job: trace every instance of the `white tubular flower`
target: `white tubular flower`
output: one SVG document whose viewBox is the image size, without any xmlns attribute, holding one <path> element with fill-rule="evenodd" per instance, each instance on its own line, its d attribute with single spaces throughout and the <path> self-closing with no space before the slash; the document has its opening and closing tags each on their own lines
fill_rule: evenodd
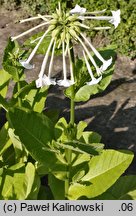
<svg viewBox="0 0 136 216">
<path fill-rule="evenodd" d="M 46 86 L 55 85 L 56 85 L 55 79 L 50 79 L 48 76 L 44 75 L 43 76 L 43 77 L 38 78 L 36 81 L 36 87 L 39 88 Z"/>
<path fill-rule="evenodd" d="M 98 20 L 106 20 L 113 24 L 115 27 L 116 29 L 119 24 L 121 19 L 120 18 L 120 10 L 116 10 L 118 11 L 110 11 L 112 12 L 112 16 L 83 16 L 85 15 L 79 16 L 79 19 L 83 20 L 87 19 Z"/>
<path fill-rule="evenodd" d="M 69 87 L 74 84 L 74 82 L 70 80 L 66 79 L 67 80 L 61 80 L 57 81 L 57 83 L 59 86 L 68 87 Z"/>
<path fill-rule="evenodd" d="M 36 30 L 36 29 L 49 24 L 51 22 L 45 22 L 43 23 L 38 25 L 22 33 L 17 36 L 13 37 L 11 37 L 12 42 L 13 41 L 21 37 L 26 35 L 27 34 L 28 34 L 33 31 Z"/>
<path fill-rule="evenodd" d="M 100 71 L 103 72 L 106 70 L 107 70 L 107 68 L 111 65 L 112 61 L 112 56 L 109 60 L 105 60 L 104 59 L 103 64 L 100 68 Z"/>
<path fill-rule="evenodd" d="M 53 65 L 54 55 L 54 54 L 56 43 L 56 41 L 54 41 L 54 43 L 52 51 L 51 58 L 49 66 L 48 76 L 50 79 L 51 75 Z"/>
<path fill-rule="evenodd" d="M 104 9 L 100 11 L 87 12 L 85 13 L 86 15 L 89 14 L 94 15 L 98 14 L 103 13 L 107 10 L 105 9 Z"/>
<path fill-rule="evenodd" d="M 121 20 L 120 17 L 120 10 L 116 10 L 118 11 L 111 11 L 112 13 L 112 17 L 110 21 L 109 22 L 115 26 L 116 29 L 119 24 Z"/>
<path fill-rule="evenodd" d="M 41 18 L 38 13 L 38 16 L 32 17 L 26 19 L 20 20 L 20 23 L 22 23 L 36 20 Z M 51 15 L 45 15 L 43 16 L 46 20 L 47 18 L 47 22 L 49 18 L 53 18 L 52 17 Z"/>
<path fill-rule="evenodd" d="M 70 9 L 70 14 L 84 14 L 86 12 L 86 8 L 84 8 L 80 7 L 77 3 L 75 7 L 75 9 L 74 7 L 71 11 Z"/>
<path fill-rule="evenodd" d="M 19 60 L 20 63 L 24 68 L 29 70 L 34 68 L 35 67 L 34 63 L 33 65 L 30 64 L 28 60 Z"/>
<path fill-rule="evenodd" d="M 65 51 L 65 43 L 63 40 L 62 45 L 62 50 L 63 64 L 63 73 L 64 79 L 62 80 L 57 81 L 57 84 L 60 86 L 68 87 L 74 84 L 75 83 L 71 80 L 68 80 L 67 77 L 67 70 L 66 66 Z"/>
<path fill-rule="evenodd" d="M 83 54 L 87 68 L 89 73 L 91 77 L 91 81 L 86 83 L 88 85 L 94 85 L 99 83 L 102 78 L 102 76 L 100 76 L 100 77 L 96 79 L 94 76 L 89 63 L 86 56 L 84 51 L 83 50 Z"/>
<path fill-rule="evenodd" d="M 111 28 L 112 27 L 106 26 L 104 27 L 95 27 L 92 29 L 97 30 L 107 30 Z"/>
<path fill-rule="evenodd" d="M 49 55 L 49 53 L 51 49 L 54 39 L 52 38 L 51 40 L 48 48 L 44 58 L 43 61 L 39 75 L 39 79 L 41 77 L 43 77 L 47 63 Z"/>
<path fill-rule="evenodd" d="M 99 67 L 97 65 L 95 61 L 91 55 L 89 51 L 81 39 L 77 36 L 77 38 L 83 47 L 88 56 L 90 60 L 94 66 L 96 70 L 98 76 L 101 75 L 101 71 Z"/>
<path fill-rule="evenodd" d="M 39 41 L 31 53 L 28 59 L 26 60 L 21 60 L 19 61 L 24 68 L 29 69 L 33 69 L 34 67 L 34 65 L 31 65 L 30 62 L 34 56 L 40 45 L 43 40 L 48 33 L 50 31 L 47 30 L 40 39 Z"/>
<path fill-rule="evenodd" d="M 101 81 L 102 77 L 101 75 L 100 77 L 96 79 L 97 78 L 92 79 L 90 82 L 86 82 L 87 85 L 93 85 L 97 84 Z"/>
<path fill-rule="evenodd" d="M 82 33 L 80 33 L 82 37 L 85 41 L 90 47 L 94 53 L 97 57 L 103 64 L 100 69 L 101 72 L 105 71 L 111 64 L 112 62 L 112 56 L 109 60 L 105 60 L 95 48 L 88 40 Z"/>
<path fill-rule="evenodd" d="M 39 74 L 39 78 L 36 81 L 36 87 L 39 88 L 45 86 L 56 85 L 56 83 L 55 79 L 51 79 L 51 74 L 53 62 L 54 54 L 55 47 L 56 43 L 53 38 L 51 40 L 45 56 L 42 64 L 41 70 Z M 51 58 L 49 68 L 48 76 L 47 76 L 44 74 L 48 59 L 49 55 L 49 53 L 51 49 L 53 43 L 54 41 L 54 45 L 53 46 Z"/>
</svg>

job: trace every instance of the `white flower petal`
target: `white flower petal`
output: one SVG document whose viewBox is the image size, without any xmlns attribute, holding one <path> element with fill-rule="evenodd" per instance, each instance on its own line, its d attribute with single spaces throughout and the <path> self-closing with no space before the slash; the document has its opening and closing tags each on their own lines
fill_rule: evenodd
<svg viewBox="0 0 136 216">
<path fill-rule="evenodd" d="M 90 82 L 86 82 L 87 85 L 94 85 L 99 83 L 102 78 L 102 76 L 100 76 L 100 77 L 96 79 L 97 78 L 92 79 Z"/>
<path fill-rule="evenodd" d="M 45 75 L 44 76 L 37 79 L 36 82 L 36 87 L 39 88 L 45 86 L 56 85 L 56 83 L 55 79 L 52 79 Z"/>
<path fill-rule="evenodd" d="M 35 82 L 36 82 L 36 87 L 38 88 L 43 87 L 43 82 L 42 78 L 38 78 Z"/>
<path fill-rule="evenodd" d="M 113 24 L 115 27 L 116 29 L 119 24 L 121 20 L 120 17 L 120 10 L 116 10 L 118 11 L 110 11 L 112 12 L 112 16 L 113 16 L 109 22 Z"/>
<path fill-rule="evenodd" d="M 21 60 L 19 61 L 22 66 L 27 69 L 32 69 L 36 66 L 30 64 L 27 60 Z"/>
<path fill-rule="evenodd" d="M 74 81 L 73 81 L 66 79 L 65 80 L 61 80 L 57 81 L 57 84 L 60 86 L 68 87 L 74 84 Z"/>
<path fill-rule="evenodd" d="M 55 79 L 52 79 L 45 75 L 43 77 L 43 84 L 48 86 L 51 85 L 56 85 L 56 83 Z"/>
<path fill-rule="evenodd" d="M 112 61 L 112 56 L 109 60 L 105 61 L 104 62 L 102 66 L 100 67 L 100 71 L 103 72 L 104 71 L 111 65 Z"/>
<path fill-rule="evenodd" d="M 86 12 L 86 8 L 84 8 L 80 7 L 77 3 L 75 7 L 75 9 L 74 7 L 71 11 L 70 9 L 70 14 L 84 14 Z"/>
</svg>

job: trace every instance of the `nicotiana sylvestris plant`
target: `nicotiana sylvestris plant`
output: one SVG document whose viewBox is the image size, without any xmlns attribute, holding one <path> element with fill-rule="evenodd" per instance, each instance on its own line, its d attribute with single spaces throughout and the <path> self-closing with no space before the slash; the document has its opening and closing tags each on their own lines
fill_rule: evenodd
<svg viewBox="0 0 136 216">
<path fill-rule="evenodd" d="M 3 60 L 3 68 L 0 72 L 0 90 L 0 103 L 7 113 L 7 121 L 0 130 L 0 199 L 102 199 L 135 199 L 136 195 L 136 176 L 126 176 L 120 177 L 124 172 L 132 161 L 133 157 L 133 153 L 125 150 L 106 150 L 101 142 L 101 137 L 97 132 L 83 130 L 87 127 L 86 122 L 80 121 L 77 125 L 75 122 L 75 102 L 87 101 L 91 96 L 104 90 L 110 82 L 114 68 L 114 51 L 110 48 L 97 51 L 84 33 L 91 30 L 85 21 L 98 20 L 103 20 L 107 21 L 109 25 L 105 27 L 93 27 L 97 30 L 109 29 L 111 23 L 116 28 L 120 22 L 120 10 L 115 11 L 111 11 L 112 16 L 103 16 L 106 10 L 91 12 L 87 12 L 85 8 L 81 8 L 78 4 L 71 11 L 62 11 L 60 3 L 55 12 L 51 15 L 40 15 L 23 20 L 20 23 L 41 20 L 41 23 L 17 36 L 11 37 L 5 49 Z M 65 96 L 70 99 L 70 120 L 68 123 L 63 116 L 59 119 L 58 112 L 54 110 L 44 111 L 45 103 L 48 91 L 50 85 L 57 85 L 65 88 Z M 34 66 L 32 59 L 37 52 L 45 54 L 37 80 L 30 83 L 25 82 L 25 68 L 33 70 Z M 62 54 L 63 78 L 58 80 L 53 77 L 54 56 Z M 41 27 L 45 27 L 45 30 L 36 34 L 26 41 L 24 45 L 31 48 L 31 52 L 23 51 L 17 42 L 17 39 Z M 8 101 L 5 99 L 9 83 L 12 78 L 15 84 L 12 97 Z M 79 43 L 82 48 L 83 54 L 82 58 L 74 56 L 74 45 Z M 40 178 L 45 179 L 47 183 L 41 184 Z M 67 57 L 69 61 L 69 72 L 66 62 Z"/>
</svg>

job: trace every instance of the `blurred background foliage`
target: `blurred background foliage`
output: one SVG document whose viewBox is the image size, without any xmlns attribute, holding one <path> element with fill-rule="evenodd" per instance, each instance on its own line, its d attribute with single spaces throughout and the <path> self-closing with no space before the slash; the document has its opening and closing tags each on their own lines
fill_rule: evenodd
<svg viewBox="0 0 136 216">
<path fill-rule="evenodd" d="M 119 53 L 128 56 L 133 59 L 136 57 L 136 4 L 136 0 L 89 0 L 91 1 L 85 0 L 78 0 L 68 1 L 60 0 L 62 7 L 68 9 L 74 7 L 78 3 L 81 7 L 85 7 L 89 11 L 99 10 L 106 9 L 106 15 L 110 15 L 110 10 L 115 10 L 120 9 L 121 11 L 121 22 L 117 29 L 111 28 L 110 30 L 106 31 L 105 30 L 99 31 L 94 31 L 88 32 L 88 33 L 95 42 L 95 38 L 96 40 L 96 44 L 99 40 L 101 46 L 104 40 L 105 45 L 111 44 L 116 46 Z M 48 14 L 53 12 L 58 4 L 58 1 L 54 0 L 4 0 L 0 0 L 0 4 L 4 8 L 8 10 L 17 10 L 21 9 L 21 13 L 26 17 L 34 15 L 38 13 L 44 14 L 44 13 Z M 95 26 L 101 26 L 107 24 L 103 22 L 100 23 L 95 21 Z M 91 26 L 93 25 L 94 21 L 87 23 Z M 106 38 L 106 42 L 105 40 L 104 38 Z"/>
</svg>

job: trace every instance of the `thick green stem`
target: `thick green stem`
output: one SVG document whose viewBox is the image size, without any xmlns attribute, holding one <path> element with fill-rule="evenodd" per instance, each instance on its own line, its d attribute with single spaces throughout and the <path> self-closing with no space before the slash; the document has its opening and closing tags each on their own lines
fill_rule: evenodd
<svg viewBox="0 0 136 216">
<path fill-rule="evenodd" d="M 17 68 L 16 72 L 18 80 L 17 83 L 17 87 L 18 93 L 21 89 L 20 80 L 18 70 Z M 22 107 L 22 100 L 19 96 L 18 98 L 18 106 L 21 107 Z"/>
<path fill-rule="evenodd" d="M 70 124 L 73 128 L 75 121 L 75 103 L 73 97 L 74 99 L 74 86 L 72 86 L 71 89 L 72 97 L 71 98 L 70 111 Z"/>
<path fill-rule="evenodd" d="M 67 199 L 68 193 L 70 182 L 70 175 L 71 163 L 72 151 L 68 149 L 65 150 L 66 159 L 68 163 L 67 172 L 67 176 L 65 182 L 65 199 Z"/>
<path fill-rule="evenodd" d="M 18 103 L 19 107 L 22 107 L 22 101 L 20 97 L 18 97 Z M 18 81 L 17 84 L 17 88 L 18 92 L 19 92 L 21 88 L 20 83 L 20 81 Z"/>
<path fill-rule="evenodd" d="M 75 94 L 74 85 L 72 85 L 71 88 L 71 99 L 70 114 L 70 124 L 73 128 L 74 127 L 75 119 L 75 107 L 74 98 Z M 73 76 L 74 76 L 75 64 L 74 52 L 73 47 L 70 49 L 70 60 L 72 63 L 73 72 Z"/>
<path fill-rule="evenodd" d="M 72 154 L 72 150 L 68 149 L 65 150 L 66 159 L 68 164 L 67 169 L 67 177 L 65 181 L 65 199 L 67 199 L 68 192 L 70 184 L 70 174 L 71 168 Z M 71 94 L 70 109 L 70 121 L 69 126 L 71 130 L 73 130 L 75 121 L 75 107 L 74 96 L 75 94 L 74 89 L 74 85 L 72 85 L 71 88 Z M 70 50 L 70 60 L 72 61 L 73 73 L 74 73 L 75 62 L 74 57 L 74 52 L 72 47 Z M 72 141 L 72 136 L 71 139 Z"/>
</svg>

